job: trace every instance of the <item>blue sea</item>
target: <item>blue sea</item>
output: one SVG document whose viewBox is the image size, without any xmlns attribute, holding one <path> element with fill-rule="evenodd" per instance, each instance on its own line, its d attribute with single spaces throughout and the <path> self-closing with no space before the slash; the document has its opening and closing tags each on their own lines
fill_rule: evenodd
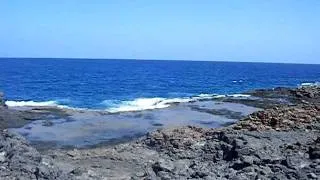
<svg viewBox="0 0 320 180">
<path fill-rule="evenodd" d="M 242 93 L 251 90 L 259 88 L 271 88 L 279 86 L 295 87 L 302 83 L 315 82 L 320 82 L 320 65 L 294 64 L 259 63 L 225 62 L 186 61 L 140 60 L 64 59 L 57 59 L 1 58 L 0 63 L 0 91 L 4 92 L 7 100 L 7 104 L 12 106 L 39 105 L 54 105 L 64 107 L 94 109 L 100 109 L 110 111 L 142 110 L 147 109 L 166 107 L 166 103 L 162 104 L 158 102 L 182 102 L 195 98 L 206 98 L 212 96 Z"/>
<path fill-rule="evenodd" d="M 13 131 L 19 133 L 41 148 L 44 142 L 56 147 L 84 147 L 117 141 L 121 141 L 143 135 L 158 128 L 172 127 L 190 125 L 214 128 L 237 122 L 240 118 L 261 109 L 237 103 L 222 102 L 218 99 L 227 96 L 238 98 L 252 98 L 244 92 L 259 88 L 271 88 L 281 86 L 296 87 L 303 83 L 314 83 L 320 81 L 320 65 L 284 64 L 219 62 L 185 61 L 117 60 L 71 59 L 0 59 L 0 91 L 4 92 L 6 99 L 6 103 L 10 108 L 27 109 L 31 106 L 51 106 L 62 108 L 68 112 L 68 117 L 52 116 L 30 122 L 22 127 L 9 129 Z M 240 117 L 231 117 L 226 114 L 211 114 L 211 110 L 222 112 L 227 111 L 242 115 Z M 52 122 L 49 127 L 44 124 L 48 121 Z"/>
</svg>

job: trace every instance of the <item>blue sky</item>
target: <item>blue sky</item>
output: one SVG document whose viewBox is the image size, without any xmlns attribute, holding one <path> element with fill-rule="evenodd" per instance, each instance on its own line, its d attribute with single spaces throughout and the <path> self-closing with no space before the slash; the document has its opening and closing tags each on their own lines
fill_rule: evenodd
<svg viewBox="0 0 320 180">
<path fill-rule="evenodd" d="M 320 63 L 320 0 L 315 0 L 259 0 L 216 0 L 176 0 L 146 1 L 138 0 L 134 1 L 124 0 L 45 0 L 0 0 L 0 57 L 49 57 L 96 58 L 163 59 L 228 61 L 277 62 L 312 63 Z"/>
</svg>

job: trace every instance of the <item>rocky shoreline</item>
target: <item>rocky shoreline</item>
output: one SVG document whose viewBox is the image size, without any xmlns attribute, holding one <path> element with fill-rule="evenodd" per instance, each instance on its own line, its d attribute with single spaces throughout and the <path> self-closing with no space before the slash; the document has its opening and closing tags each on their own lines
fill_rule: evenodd
<svg viewBox="0 0 320 180">
<path fill-rule="evenodd" d="M 87 149 L 51 149 L 39 152 L 20 136 L 3 130 L 0 136 L 0 179 L 320 179 L 320 87 L 314 86 L 293 89 L 287 88 L 278 88 L 267 90 L 258 90 L 247 93 L 260 98 L 256 100 L 241 100 L 241 103 L 253 105 L 264 109 L 264 110 L 253 113 L 234 124 L 227 127 L 214 129 L 189 126 L 184 127 L 159 129 L 137 140 L 108 147 L 99 147 Z M 2 118 L 0 123 L 7 123 L 6 119 Z M 6 107 L 2 105 L 1 110 L 6 111 Z"/>
</svg>

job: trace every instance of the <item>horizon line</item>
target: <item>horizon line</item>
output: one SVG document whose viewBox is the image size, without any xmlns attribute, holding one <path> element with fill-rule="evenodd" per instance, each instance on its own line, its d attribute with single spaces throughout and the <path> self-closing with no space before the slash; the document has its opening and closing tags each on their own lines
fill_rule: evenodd
<svg viewBox="0 0 320 180">
<path fill-rule="evenodd" d="M 288 64 L 307 65 L 320 65 L 320 63 L 317 64 L 313 63 L 308 63 L 288 62 L 268 62 L 260 61 L 262 62 L 246 61 L 240 61 L 216 60 L 211 61 L 209 60 L 199 60 L 175 59 L 147 59 L 127 58 L 87 58 L 67 57 L 66 58 L 60 57 L 0 57 L 0 61 L 2 59 L 32 59 L 36 60 L 41 59 L 49 59 L 64 60 L 62 59 L 69 60 L 124 60 L 143 61 L 168 61 L 177 62 L 181 61 L 196 62 L 213 62 L 232 63 L 251 63 L 278 64 Z"/>
</svg>

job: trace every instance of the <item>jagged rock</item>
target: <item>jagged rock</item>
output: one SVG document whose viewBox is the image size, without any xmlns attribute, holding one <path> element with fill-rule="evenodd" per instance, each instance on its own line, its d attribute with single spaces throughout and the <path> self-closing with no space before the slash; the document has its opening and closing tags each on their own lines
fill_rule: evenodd
<svg viewBox="0 0 320 180">
<path fill-rule="evenodd" d="M 70 179 L 70 177 L 65 174 L 55 165 L 48 159 L 40 154 L 37 150 L 30 146 L 26 140 L 20 136 L 16 134 L 11 133 L 5 130 L 0 133 L 0 169 L 0 179 L 40 179 Z"/>
<path fill-rule="evenodd" d="M 270 129 L 281 130 L 288 130 L 294 128 L 306 128 L 312 121 L 317 120 L 317 116 L 320 116 L 320 112 L 314 104 L 310 104 L 308 105 L 302 105 L 286 107 L 286 106 L 277 109 L 277 108 L 270 109 L 263 111 L 259 111 L 252 114 L 249 117 L 242 120 L 233 128 L 236 129 L 246 129 L 251 131 L 260 130 L 266 130 Z"/>
<path fill-rule="evenodd" d="M 312 159 L 320 159 L 320 137 L 318 137 L 311 145 L 308 150 L 309 156 Z"/>
<path fill-rule="evenodd" d="M 319 88 L 312 87 L 311 89 L 301 88 L 292 90 L 287 88 L 276 88 L 271 91 L 267 90 L 256 93 L 263 98 L 285 98 L 291 102 L 290 104 L 270 103 L 268 109 L 254 113 L 232 126 L 218 129 L 201 128 L 192 126 L 162 129 L 155 131 L 136 141 L 111 147 L 104 147 L 89 149 L 61 150 L 54 150 L 55 159 L 47 158 L 29 146 L 27 142 L 17 136 L 3 134 L 0 138 L 0 165 L 4 167 L 0 172 L 0 179 L 20 177 L 27 179 L 54 179 L 67 179 L 64 177 L 80 179 L 165 179 L 312 179 L 317 179 L 320 175 L 320 121 Z M 12 146 L 6 143 L 2 146 L 1 142 L 9 142 Z M 66 176 L 62 170 L 70 173 Z M 56 165 L 60 165 L 61 169 Z"/>
<path fill-rule="evenodd" d="M 1 92 L 0 93 L 0 106 L 5 106 L 4 94 Z"/>
<path fill-rule="evenodd" d="M 152 166 L 155 173 L 157 173 L 161 171 L 170 172 L 172 172 L 174 169 L 175 168 L 172 162 L 171 162 L 167 160 L 161 159 L 155 163 L 154 164 L 153 166 Z"/>
</svg>

